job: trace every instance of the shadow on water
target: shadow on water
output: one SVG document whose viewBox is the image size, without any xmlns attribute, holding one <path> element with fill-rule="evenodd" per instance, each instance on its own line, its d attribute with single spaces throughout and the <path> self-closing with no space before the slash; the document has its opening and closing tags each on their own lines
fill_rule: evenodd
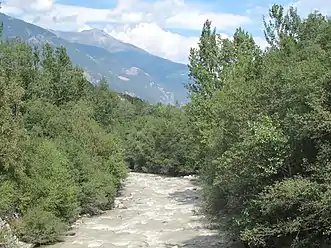
<svg viewBox="0 0 331 248">
<path fill-rule="evenodd" d="M 182 247 L 191 248 L 211 248 L 222 247 L 219 245 L 223 244 L 219 241 L 219 237 L 216 235 L 212 236 L 202 235 L 193 238 L 189 240 L 185 241 L 181 244 L 168 244 L 167 243 L 166 248 L 172 248 L 177 246 L 178 248 Z"/>
<path fill-rule="evenodd" d="M 181 204 L 186 205 L 186 204 L 189 205 L 191 204 L 195 206 L 199 205 L 200 200 L 200 196 L 201 190 L 197 188 L 193 187 L 195 188 L 178 191 L 176 191 L 168 195 L 168 198 L 176 201 Z"/>
<path fill-rule="evenodd" d="M 190 183 L 191 181 L 192 185 L 197 186 L 201 185 L 201 184 L 198 178 L 192 178 L 191 180 L 190 178 Z"/>
<path fill-rule="evenodd" d="M 228 235 L 220 233 L 221 234 L 205 235 L 199 235 L 195 237 L 185 241 L 180 244 L 167 244 L 165 248 L 183 248 L 181 247 L 190 248 L 244 248 L 241 242 L 235 242 L 226 238 Z M 176 201 L 180 204 L 185 205 L 193 205 L 199 209 L 201 205 L 202 198 L 201 197 L 202 192 L 198 178 L 194 178 L 189 180 L 193 187 L 185 190 L 179 190 L 168 195 L 168 198 Z M 217 225 L 207 218 L 200 219 L 206 229 L 217 229 Z M 199 211 L 195 213 L 198 215 L 203 214 Z"/>
<path fill-rule="evenodd" d="M 231 241 L 222 240 L 219 235 L 214 234 L 216 235 L 203 235 L 197 236 L 193 238 L 183 242 L 180 244 L 168 244 L 167 243 L 166 248 L 172 248 L 176 247 L 180 248 L 184 247 L 187 248 L 244 248 L 244 246 L 240 243 L 235 243 Z"/>
</svg>

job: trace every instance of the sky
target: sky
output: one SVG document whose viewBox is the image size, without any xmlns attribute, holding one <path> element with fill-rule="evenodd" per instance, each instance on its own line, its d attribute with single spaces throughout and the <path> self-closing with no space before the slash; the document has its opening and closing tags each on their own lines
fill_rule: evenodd
<svg viewBox="0 0 331 248">
<path fill-rule="evenodd" d="M 294 5 L 303 16 L 314 10 L 318 10 L 324 14 L 331 14 L 331 0 L 279 0 L 275 1 L 267 0 L 5 0 L 2 4 L 1 12 L 7 14 L 48 29 L 67 31 L 79 31 L 94 28 L 102 29 L 117 39 L 140 47 L 153 54 L 181 63 L 187 63 L 189 50 L 192 47 L 196 47 L 201 32 L 202 26 L 206 19 L 212 20 L 212 24 L 223 37 L 230 37 L 239 25 L 252 34 L 258 44 L 263 48 L 266 44 L 263 35 L 262 15 L 268 15 L 268 8 L 274 3 L 281 4 L 285 6 Z"/>
</svg>

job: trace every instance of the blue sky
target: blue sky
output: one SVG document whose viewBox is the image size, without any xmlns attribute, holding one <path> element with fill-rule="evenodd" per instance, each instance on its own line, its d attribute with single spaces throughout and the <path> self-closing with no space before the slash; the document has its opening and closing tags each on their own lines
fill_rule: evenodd
<svg viewBox="0 0 331 248">
<path fill-rule="evenodd" d="M 315 8 L 325 14 L 331 13 L 331 0 L 279 0 L 275 1 L 267 0 L 6 0 L 3 4 L 2 12 L 46 28 L 65 31 L 78 31 L 93 28 L 101 29 L 118 39 L 138 46 L 154 54 L 179 62 L 186 63 L 190 47 L 196 46 L 203 23 L 207 18 L 211 20 L 219 33 L 224 37 L 230 37 L 237 27 L 241 26 L 251 33 L 259 45 L 265 46 L 262 29 L 262 14 L 267 15 L 269 8 L 274 2 L 286 6 L 293 5 L 298 8 L 299 14 L 306 15 Z"/>
</svg>

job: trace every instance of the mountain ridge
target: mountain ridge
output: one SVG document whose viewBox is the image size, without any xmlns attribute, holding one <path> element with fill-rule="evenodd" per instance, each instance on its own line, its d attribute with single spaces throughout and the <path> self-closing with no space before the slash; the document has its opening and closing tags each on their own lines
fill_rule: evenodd
<svg viewBox="0 0 331 248">
<path fill-rule="evenodd" d="M 110 52 L 115 52 L 123 50 L 125 47 L 125 50 L 132 50 L 150 53 L 132 44 L 120 41 L 101 29 L 93 28 L 89 29 L 80 31 L 64 31 L 49 29 L 48 30 L 56 35 L 61 38 L 67 40 L 71 42 L 76 42 L 78 43 L 91 45 L 92 41 L 94 46 L 101 46 Z M 107 42 L 111 41 L 108 48 L 107 47 Z"/>
<path fill-rule="evenodd" d="M 110 88 L 118 92 L 125 92 L 133 96 L 141 98 L 152 103 L 175 104 L 176 102 L 183 103 L 187 101 L 186 92 L 184 85 L 188 80 L 188 69 L 186 65 L 168 60 L 152 54 L 140 48 L 128 43 L 121 42 L 104 31 L 97 29 L 86 30 L 79 32 L 69 32 L 49 30 L 43 28 L 16 18 L 0 13 L 0 22 L 2 22 L 4 27 L 3 34 L 4 38 L 11 38 L 20 37 L 22 40 L 34 45 L 42 45 L 49 42 L 52 46 L 64 46 L 73 63 L 81 67 L 86 72 L 93 83 L 98 81 L 104 77 L 107 81 Z"/>
</svg>

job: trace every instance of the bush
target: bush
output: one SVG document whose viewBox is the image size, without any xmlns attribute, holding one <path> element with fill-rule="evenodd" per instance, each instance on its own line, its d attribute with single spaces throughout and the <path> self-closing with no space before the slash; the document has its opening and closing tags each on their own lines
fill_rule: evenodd
<svg viewBox="0 0 331 248">
<path fill-rule="evenodd" d="M 37 245 L 42 244 L 48 244 L 60 241 L 61 236 L 67 229 L 66 225 L 57 217 L 53 213 L 43 210 L 43 208 L 37 206 L 29 209 L 24 215 L 22 220 L 19 220 L 12 223 L 12 226 L 22 241 L 29 243 L 32 243 Z"/>
</svg>

